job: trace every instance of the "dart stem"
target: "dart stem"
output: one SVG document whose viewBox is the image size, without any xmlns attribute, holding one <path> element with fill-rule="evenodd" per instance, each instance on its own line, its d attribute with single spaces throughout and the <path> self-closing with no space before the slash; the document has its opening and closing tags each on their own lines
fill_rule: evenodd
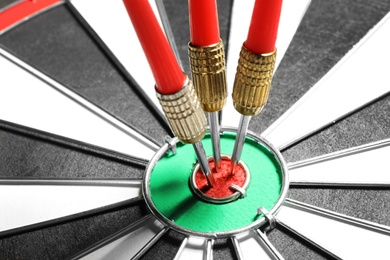
<svg viewBox="0 0 390 260">
<path fill-rule="evenodd" d="M 209 186 L 213 187 L 216 183 L 215 182 L 214 177 L 210 169 L 209 165 L 205 151 L 201 142 L 197 142 L 193 144 L 194 149 L 199 162 L 200 167 L 203 174 L 206 176 Z"/>
<path fill-rule="evenodd" d="M 238 130 L 235 142 L 231 159 L 231 171 L 234 175 L 234 171 L 238 163 L 239 163 L 243 148 L 245 138 L 249 124 L 250 121 L 252 117 L 243 115 L 240 118 L 239 127 L 238 125 Z"/>
<path fill-rule="evenodd" d="M 215 165 L 216 169 L 220 169 L 221 163 L 221 158 L 220 139 L 220 130 L 218 118 L 219 114 L 218 112 L 210 112 L 208 113 L 209 117 L 210 131 L 212 142 L 213 152 Z"/>
</svg>

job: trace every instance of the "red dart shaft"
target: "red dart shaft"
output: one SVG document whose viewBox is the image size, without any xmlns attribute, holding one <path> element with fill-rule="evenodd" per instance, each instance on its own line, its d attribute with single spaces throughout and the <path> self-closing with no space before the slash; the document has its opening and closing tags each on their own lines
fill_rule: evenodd
<svg viewBox="0 0 390 260">
<path fill-rule="evenodd" d="M 216 0 L 189 0 L 190 29 L 191 41 L 192 46 L 207 46 L 217 44 L 220 40 L 219 28 L 217 11 Z"/>
<path fill-rule="evenodd" d="M 252 52 L 257 54 L 261 54 L 270 53 L 274 51 L 278 28 L 282 4 L 282 0 L 256 0 L 254 7 L 251 21 L 246 42 L 245 43 L 245 47 Z"/>
<path fill-rule="evenodd" d="M 124 3 L 145 54 L 150 66 L 156 82 L 156 90 L 162 94 L 170 94 L 178 92 L 184 85 L 186 78 L 180 67 L 169 43 L 159 24 L 151 7 L 147 0 L 124 0 Z"/>
</svg>

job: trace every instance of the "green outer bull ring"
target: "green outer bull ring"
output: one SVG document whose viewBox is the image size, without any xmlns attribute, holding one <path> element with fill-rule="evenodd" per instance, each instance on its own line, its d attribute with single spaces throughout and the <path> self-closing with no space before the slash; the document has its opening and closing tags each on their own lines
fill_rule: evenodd
<svg viewBox="0 0 390 260">
<path fill-rule="evenodd" d="M 175 145 L 179 142 L 176 136 L 171 141 L 164 144 L 155 154 L 147 166 L 142 187 L 142 191 L 148 208 L 156 217 L 160 221 L 167 226 L 181 233 L 209 238 L 220 238 L 232 236 L 249 230 L 261 227 L 268 222 L 267 218 L 263 214 L 251 223 L 245 226 L 226 231 L 209 232 L 199 231 L 178 225 L 176 222 L 168 218 L 159 211 L 152 199 L 152 196 L 150 188 L 150 180 L 153 170 L 161 158 L 162 158 L 170 151 L 173 144 Z M 281 172 L 281 188 L 279 197 L 267 215 L 275 215 L 279 210 L 287 195 L 289 184 L 287 166 L 280 152 L 271 144 L 263 138 L 256 135 L 248 130 L 247 136 L 257 143 L 267 148 L 273 154 L 279 165 Z M 236 133 L 236 129 L 228 127 L 221 127 L 221 139 L 225 133 Z M 258 205 L 259 209 L 263 205 Z"/>
</svg>

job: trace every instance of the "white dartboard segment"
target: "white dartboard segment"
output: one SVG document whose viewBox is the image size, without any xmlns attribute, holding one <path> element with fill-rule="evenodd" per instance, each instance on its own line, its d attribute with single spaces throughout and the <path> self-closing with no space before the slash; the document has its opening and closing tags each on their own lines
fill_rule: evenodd
<svg viewBox="0 0 390 260">
<path fill-rule="evenodd" d="M 262 135 L 274 145 L 280 149 L 284 149 L 305 137 L 347 115 L 360 108 L 370 102 L 382 96 L 390 91 L 390 77 L 387 62 L 390 58 L 390 39 L 389 35 L 390 27 L 390 12 L 341 60 L 311 89 L 281 117 L 270 126 Z"/>
<path fill-rule="evenodd" d="M 268 260 L 266 259 L 273 260 L 280 260 L 284 259 L 276 250 L 270 243 L 266 236 L 260 231 L 257 232 L 253 230 L 244 232 L 233 237 L 232 238 L 235 249 L 237 255 L 240 260 L 252 260 L 261 259 Z"/>
<path fill-rule="evenodd" d="M 164 234 L 167 229 L 157 220 L 150 215 L 143 218 L 137 222 L 102 241 L 71 259 L 96 260 L 112 259 L 119 260 L 138 259 L 144 252 L 147 249 L 151 246 Z"/>
<path fill-rule="evenodd" d="M 141 197 L 141 181 L 125 180 L 105 181 L 89 180 L 47 180 L 41 179 L 37 180 L 15 179 L 0 179 L 0 207 L 1 211 L 0 218 L 0 233 L 19 228 L 21 228 L 74 215 L 125 201 Z"/>
<path fill-rule="evenodd" d="M 190 236 L 186 238 L 185 238 L 182 243 L 174 259 L 175 260 L 212 260 L 212 242 L 210 241 L 205 238 Z"/>
<path fill-rule="evenodd" d="M 120 121 L 93 104 L 19 59 L 0 48 L 0 72 L 2 70 L 0 90 L 0 119 L 43 131 L 73 139 L 135 157 L 150 160 L 158 148 L 155 144 Z"/>
<path fill-rule="evenodd" d="M 298 162 L 288 164 L 290 181 L 290 185 L 312 185 L 351 186 L 390 187 L 390 172 L 388 160 L 390 153 L 390 139 L 385 140 L 360 146 L 321 156 Z"/>
<path fill-rule="evenodd" d="M 239 122 L 240 114 L 234 109 L 231 96 L 233 89 L 233 85 L 240 51 L 243 43 L 247 37 L 254 4 L 255 0 L 247 0 L 245 1 L 233 1 L 231 24 L 229 39 L 227 62 L 227 72 L 228 94 L 227 104 L 223 110 L 222 125 L 227 126 L 237 127 Z M 276 45 L 277 51 L 277 58 L 275 68 L 276 69 L 284 55 L 293 37 L 310 2 L 310 0 L 284 0 L 283 2 Z"/>
<path fill-rule="evenodd" d="M 389 227 L 349 217 L 329 211 L 291 200 L 287 200 L 276 216 L 277 220 L 295 232 L 299 235 L 304 237 L 329 252 L 344 260 L 369 259 L 388 259 L 388 247 L 390 244 L 390 229 Z"/>
<path fill-rule="evenodd" d="M 149 97 L 162 114 L 162 110 L 155 93 L 155 81 L 153 75 L 142 48 L 122 0 L 113 0 L 109 2 L 101 0 L 70 0 L 71 3 L 88 23 L 99 37 L 115 56 L 118 60 L 131 75 Z M 161 19 L 157 8 L 156 1 L 148 1 L 161 25 Z"/>
</svg>

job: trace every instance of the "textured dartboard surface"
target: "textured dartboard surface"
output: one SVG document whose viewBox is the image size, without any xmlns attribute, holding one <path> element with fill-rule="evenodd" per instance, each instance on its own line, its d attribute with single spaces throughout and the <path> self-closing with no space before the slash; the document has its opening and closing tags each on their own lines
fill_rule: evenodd
<svg viewBox="0 0 390 260">
<path fill-rule="evenodd" d="M 171 133 L 164 120 L 135 82 L 131 71 L 125 72 L 105 46 L 95 39 L 95 35 L 66 2 L 44 12 L 0 35 L 0 47 L 109 113 L 159 146 L 164 143 L 163 138 Z M 275 74 L 269 101 L 263 112 L 252 120 L 249 128 L 252 132 L 260 134 L 294 104 L 334 66 L 372 28 L 390 11 L 390 2 L 385 0 L 367 1 L 338 0 L 326 1 L 312 0 Z M 141 180 L 148 161 L 117 153 L 108 149 L 7 122 L 2 120 L 0 128 L 0 179 L 18 179 L 125 180 L 130 179 Z M 67 259 L 77 254 L 151 214 L 144 201 L 140 198 L 69 218 L 62 218 L 41 224 L 0 233 L 0 259 Z M 335 123 L 282 150 L 286 162 L 291 163 L 390 138 L 390 96 L 386 94 Z M 288 198 L 346 215 L 390 227 L 390 193 L 388 187 L 371 188 L 358 186 L 344 188 L 340 187 L 306 186 L 295 185 L 289 188 Z M 282 227 L 277 227 L 267 234 L 269 240 L 285 259 L 326 259 L 330 257 Z M 186 1 L 164 0 L 165 9 L 181 59 L 184 71 L 188 73 L 187 44 L 189 40 L 188 18 Z M 186 235 L 169 228 L 140 258 L 142 259 L 174 259 Z M 218 0 L 221 36 L 228 47 L 233 1 Z M 214 240 L 213 259 L 238 259 L 232 241 L 227 238 Z M 363 66 L 387 66 L 387 61 L 378 57 L 377 62 Z M 14 103 L 20 111 L 30 110 L 17 98 Z M 15 1 L 0 0 L 0 10 Z M 14 87 L 1 83 L 2 74 L 8 72 L 0 71 L 0 88 Z M 326 111 L 333 104 L 330 99 L 322 109 Z M 19 214 L 27 216 L 32 212 L 21 209 Z M 30 99 L 42 102 L 38 97 L 31 96 Z M 0 213 L 7 212 L 7 208 L 0 208 Z M 366 92 L 376 86 L 366 86 Z M 338 235 L 338 230 L 333 230 L 334 237 Z M 386 83 L 390 92 L 390 79 Z M 352 92 L 344 96 L 347 101 Z M 153 86 L 141 86 L 141 88 L 153 88 Z M 119 35 L 127 31 L 117 31 Z M 72 125 L 76 129 L 81 125 Z M 336 90 L 333 95 L 340 95 Z M 0 101 L 8 97 L 0 97 Z"/>
</svg>

